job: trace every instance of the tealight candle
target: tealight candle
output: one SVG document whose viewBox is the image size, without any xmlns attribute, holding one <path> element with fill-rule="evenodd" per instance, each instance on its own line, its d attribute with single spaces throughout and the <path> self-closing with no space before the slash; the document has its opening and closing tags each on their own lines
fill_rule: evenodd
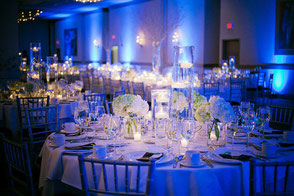
<svg viewBox="0 0 294 196">
<path fill-rule="evenodd" d="M 183 68 L 190 68 L 194 65 L 193 64 L 188 62 L 184 62 L 180 64 L 180 67 Z"/>
<path fill-rule="evenodd" d="M 134 135 L 134 140 L 136 141 L 140 141 L 141 139 L 141 133 L 139 132 L 135 132 Z"/>
<path fill-rule="evenodd" d="M 181 146 L 183 147 L 187 147 L 189 142 L 189 141 L 184 138 L 182 139 L 181 140 Z"/>
<path fill-rule="evenodd" d="M 150 111 L 149 110 L 145 116 L 146 121 L 147 120 L 151 120 L 152 118 L 152 112 Z"/>
</svg>

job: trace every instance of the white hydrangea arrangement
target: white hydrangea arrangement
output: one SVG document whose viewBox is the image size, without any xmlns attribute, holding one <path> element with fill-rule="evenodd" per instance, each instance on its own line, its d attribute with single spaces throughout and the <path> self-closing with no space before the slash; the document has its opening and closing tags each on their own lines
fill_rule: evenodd
<svg viewBox="0 0 294 196">
<path fill-rule="evenodd" d="M 173 93 L 172 108 L 172 109 L 177 111 L 178 112 L 182 113 L 184 109 L 188 108 L 188 103 L 186 98 L 184 94 L 181 92 L 174 91 Z"/>
<path fill-rule="evenodd" d="M 200 106 L 208 104 L 207 103 L 207 99 L 206 97 L 199 94 L 199 93 L 194 91 L 193 96 L 193 106 L 196 111 Z"/>
<path fill-rule="evenodd" d="M 222 98 L 218 96 L 211 96 L 209 100 L 209 102 L 201 101 L 202 105 L 198 106 L 195 113 L 195 119 L 201 123 L 206 123 L 212 121 L 213 123 L 209 131 L 208 132 L 208 136 L 210 139 L 210 134 L 213 128 L 215 129 L 215 133 L 218 141 L 219 137 L 219 130 L 217 124 L 220 122 L 227 123 L 231 121 L 234 117 L 234 113 L 233 109 L 229 103 L 227 102 Z M 203 100 L 204 99 L 198 98 L 199 100 Z"/>
<path fill-rule="evenodd" d="M 115 98 L 113 102 L 113 110 L 116 116 L 117 115 L 123 117 L 128 118 L 127 122 L 128 128 L 128 133 L 133 135 L 133 131 L 132 127 L 134 126 L 137 132 L 137 123 L 134 117 L 136 116 L 138 117 L 142 117 L 146 115 L 149 109 L 149 105 L 148 105 L 147 101 L 143 100 L 140 95 L 124 94 L 126 95 L 121 95 Z"/>
</svg>

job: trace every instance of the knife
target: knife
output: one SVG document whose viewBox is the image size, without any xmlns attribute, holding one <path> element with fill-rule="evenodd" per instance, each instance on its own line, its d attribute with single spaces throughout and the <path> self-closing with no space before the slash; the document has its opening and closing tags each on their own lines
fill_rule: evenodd
<svg viewBox="0 0 294 196">
<path fill-rule="evenodd" d="M 214 168 L 213 164 L 211 162 L 207 157 L 203 156 L 202 157 L 201 159 L 206 162 L 206 163 L 210 168 Z"/>
</svg>

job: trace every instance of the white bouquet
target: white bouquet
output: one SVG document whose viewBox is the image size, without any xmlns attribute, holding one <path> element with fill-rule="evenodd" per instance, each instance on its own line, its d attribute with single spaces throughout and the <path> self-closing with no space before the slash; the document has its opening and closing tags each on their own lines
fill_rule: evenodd
<svg viewBox="0 0 294 196">
<path fill-rule="evenodd" d="M 209 139 L 213 127 L 215 129 L 217 140 L 219 139 L 219 133 L 218 126 L 217 126 L 219 122 L 227 123 L 231 121 L 234 117 L 234 112 L 230 104 L 227 102 L 222 98 L 218 96 L 211 96 L 208 103 L 205 103 L 205 101 L 203 101 L 203 98 L 199 98 L 199 95 L 198 98 L 193 100 L 200 100 L 195 102 L 199 103 L 199 106 L 196 105 L 197 108 L 195 114 L 195 119 L 201 123 L 206 123 L 210 121 L 214 122 L 213 123 L 208 133 Z M 195 105 L 194 103 L 194 107 L 195 109 Z"/>
<path fill-rule="evenodd" d="M 123 117 L 128 117 L 126 116 L 132 117 L 135 115 L 139 117 L 141 117 L 148 113 L 149 108 L 148 103 L 142 99 L 140 95 L 124 94 L 126 95 L 122 95 L 115 98 L 113 102 L 113 109 L 115 114 L 120 116 Z"/>
<path fill-rule="evenodd" d="M 173 93 L 172 108 L 173 109 L 177 111 L 178 112 L 183 112 L 184 109 L 188 108 L 188 103 L 186 98 L 184 94 L 181 92 L 174 91 Z"/>
<path fill-rule="evenodd" d="M 194 91 L 193 96 L 193 105 L 194 109 L 195 109 L 197 110 L 200 106 L 205 105 L 207 105 L 207 99 L 206 97 L 199 94 L 199 93 Z"/>
<path fill-rule="evenodd" d="M 140 95 L 125 94 L 120 96 L 116 97 L 113 102 L 113 109 L 115 114 L 119 116 L 127 118 L 127 133 L 131 135 L 130 138 L 134 137 L 133 136 L 134 128 L 137 133 L 138 129 L 136 119 L 133 117 L 137 116 L 138 117 L 142 117 L 146 115 L 149 109 L 149 106 L 147 102 L 142 99 Z"/>
<path fill-rule="evenodd" d="M 211 96 L 209 102 L 208 109 L 209 107 L 210 115 L 215 119 L 217 119 L 222 122 L 229 122 L 233 119 L 234 115 L 234 112 L 230 104 L 227 102 L 222 98 L 218 96 Z"/>
</svg>

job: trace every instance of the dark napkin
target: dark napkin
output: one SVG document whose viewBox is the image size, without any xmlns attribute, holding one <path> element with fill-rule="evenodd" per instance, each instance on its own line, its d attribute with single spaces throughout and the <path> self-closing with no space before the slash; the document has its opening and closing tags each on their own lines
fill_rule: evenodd
<svg viewBox="0 0 294 196">
<path fill-rule="evenodd" d="M 228 154 L 219 154 L 222 158 L 229 159 L 233 159 L 241 161 L 249 161 L 251 158 L 251 156 L 247 155 L 243 155 L 243 154 L 239 156 L 232 156 Z"/>
<path fill-rule="evenodd" d="M 91 149 L 92 149 L 95 144 L 96 143 L 89 143 L 84 145 L 79 146 L 69 147 L 65 147 L 66 149 L 75 150 Z"/>
<path fill-rule="evenodd" d="M 294 142 L 288 142 L 290 143 L 284 142 L 279 142 L 279 145 L 282 147 L 290 147 L 294 146 Z"/>
<path fill-rule="evenodd" d="M 140 161 L 147 162 L 151 160 L 152 159 L 158 160 L 163 157 L 164 154 L 162 153 L 157 153 L 147 152 L 140 158 L 136 160 Z"/>
</svg>

